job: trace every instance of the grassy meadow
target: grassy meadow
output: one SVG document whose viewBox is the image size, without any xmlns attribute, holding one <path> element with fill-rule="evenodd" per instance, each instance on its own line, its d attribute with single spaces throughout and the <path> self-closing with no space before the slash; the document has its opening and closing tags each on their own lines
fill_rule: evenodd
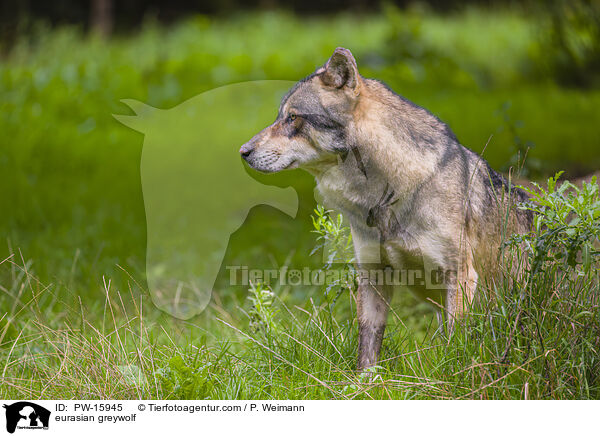
<svg viewBox="0 0 600 436">
<path fill-rule="evenodd" d="M 450 337 L 439 331 L 432 308 L 404 292 L 395 295 L 380 364 L 370 376 L 355 372 L 357 333 L 353 284 L 344 282 L 334 289 L 272 285 L 227 286 L 225 270 L 216 283 L 211 302 L 203 313 L 185 321 L 170 316 L 153 305 L 145 281 L 146 221 L 140 178 L 140 161 L 144 136 L 116 121 L 112 114 L 131 115 L 121 99 L 134 99 L 162 109 L 171 108 L 203 92 L 232 83 L 265 79 L 297 81 L 325 62 L 337 45 L 352 49 L 363 76 L 377 78 L 448 123 L 464 145 L 482 153 L 494 168 L 506 171 L 517 163 L 519 151 L 528 150 L 524 172 L 542 181 L 564 169 L 566 178 L 586 175 L 599 169 L 600 89 L 559 85 L 544 62 L 543 27 L 522 10 L 468 10 L 444 16 L 416 9 L 405 11 L 387 8 L 378 14 L 361 16 L 299 17 L 284 13 L 255 13 L 223 18 L 196 16 L 167 27 L 148 19 L 140 30 L 105 40 L 72 27 L 49 28 L 40 22 L 33 33 L 19 37 L 14 47 L 0 47 L 0 335 L 0 397 L 39 399 L 372 399 L 518 399 L 531 398 L 600 399 L 600 319 L 597 251 L 584 241 L 598 238 L 600 211 L 597 193 L 547 193 L 549 211 L 535 239 L 533 264 L 546 266 L 533 270 L 520 282 L 489 283 L 468 320 Z M 318 256 L 309 254 L 323 236 L 341 238 L 346 230 L 313 226 L 313 181 L 296 169 L 282 183 L 292 180 L 301 202 L 297 219 L 287 224 L 288 237 L 282 239 L 268 223 L 274 211 L 259 206 L 230 241 L 224 264 L 249 264 L 256 267 L 302 266 L 323 267 Z M 539 260 L 543 251 L 561 250 L 568 255 Z M 565 209 L 582 217 L 576 224 L 566 220 Z M 549 237 L 541 228 L 557 229 Z"/>
</svg>

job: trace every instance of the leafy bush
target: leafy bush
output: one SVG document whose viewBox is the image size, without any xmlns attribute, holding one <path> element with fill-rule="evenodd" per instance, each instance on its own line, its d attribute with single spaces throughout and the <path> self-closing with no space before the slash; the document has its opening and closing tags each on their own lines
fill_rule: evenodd
<svg viewBox="0 0 600 436">
<path fill-rule="evenodd" d="M 532 231 L 524 235 L 514 235 L 507 242 L 507 248 L 525 261 L 519 274 L 513 276 L 512 271 L 506 272 L 502 281 L 490 284 L 480 293 L 481 301 L 473 309 L 473 313 L 453 341 L 463 347 L 470 360 L 479 354 L 479 362 L 488 362 L 486 371 L 494 371 L 498 381 L 504 378 L 519 380 L 515 386 L 506 386 L 510 390 L 521 389 L 520 396 L 532 398 L 600 398 L 600 284 L 598 270 L 598 240 L 600 233 L 600 201 L 596 178 L 579 188 L 568 182 L 557 184 L 560 173 L 548 180 L 547 189 L 535 184 L 535 189 L 523 188 L 531 194 L 531 200 L 519 206 L 534 213 L 534 225 Z M 481 369 L 472 369 L 471 372 L 481 376 Z M 525 371 L 521 378 L 514 375 L 518 371 Z"/>
<path fill-rule="evenodd" d="M 562 172 L 549 179 L 547 190 L 534 182 L 535 189 L 521 187 L 531 195 L 531 201 L 523 204 L 520 208 L 534 212 L 534 230 L 526 235 L 513 237 L 513 243 L 524 243 L 530 256 L 531 274 L 533 278 L 545 269 L 557 268 L 569 275 L 575 271 L 577 276 L 584 276 L 592 271 L 592 267 L 597 268 L 600 257 L 598 242 L 600 235 L 600 200 L 597 181 L 595 176 L 580 188 L 567 181 L 557 185 L 558 179 Z"/>
</svg>

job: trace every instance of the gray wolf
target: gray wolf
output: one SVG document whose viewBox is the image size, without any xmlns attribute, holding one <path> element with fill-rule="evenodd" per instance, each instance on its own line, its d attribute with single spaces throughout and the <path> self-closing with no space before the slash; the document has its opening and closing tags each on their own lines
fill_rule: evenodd
<svg viewBox="0 0 600 436">
<path fill-rule="evenodd" d="M 514 189 L 477 154 L 461 145 L 449 127 L 432 114 L 395 93 L 381 82 L 360 76 L 354 57 L 348 49 L 337 48 L 326 64 L 296 84 L 283 98 L 275 122 L 257 134 L 240 148 L 240 154 L 252 168 L 264 172 L 274 172 L 294 168 L 302 168 L 314 175 L 325 202 L 341 212 L 350 224 L 357 261 L 360 268 L 442 270 L 445 278 L 442 289 L 436 292 L 423 283 L 411 283 L 408 288 L 424 299 L 441 304 L 445 309 L 450 331 L 473 299 L 480 276 L 495 271 L 503 234 L 528 231 L 532 218 L 529 213 L 516 208 L 516 203 L 527 198 L 522 191 Z M 394 284 L 376 282 L 360 277 L 357 295 L 357 312 L 359 324 L 358 368 L 363 369 L 377 364 Z"/>
</svg>

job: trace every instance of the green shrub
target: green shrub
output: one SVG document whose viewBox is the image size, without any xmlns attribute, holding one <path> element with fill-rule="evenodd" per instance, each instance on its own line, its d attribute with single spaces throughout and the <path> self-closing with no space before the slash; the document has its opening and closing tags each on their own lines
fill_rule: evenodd
<svg viewBox="0 0 600 436">
<path fill-rule="evenodd" d="M 526 235 L 513 237 L 513 243 L 524 243 L 530 256 L 531 278 L 546 270 L 558 269 L 574 279 L 592 273 L 592 267 L 597 268 L 600 257 L 598 242 L 600 235 L 600 200 L 597 181 L 595 176 L 580 188 L 567 181 L 557 185 L 558 179 L 563 172 L 559 172 L 553 177 L 549 179 L 547 189 L 534 182 L 535 189 L 521 187 L 531 195 L 531 200 L 520 207 L 534 213 L 534 229 Z"/>
<path fill-rule="evenodd" d="M 500 282 L 490 283 L 480 293 L 480 301 L 473 308 L 473 314 L 458 331 L 450 345 L 455 351 L 461 347 L 464 353 L 457 360 L 466 366 L 470 360 L 485 365 L 485 369 L 473 366 L 467 373 L 476 378 L 490 377 L 491 384 L 499 384 L 498 388 L 478 389 L 478 396 L 494 398 L 506 395 L 533 398 L 600 398 L 600 293 L 598 267 L 598 238 L 600 234 L 600 201 L 596 179 L 584 184 L 581 189 L 568 182 L 557 184 L 560 173 L 548 180 L 547 187 L 535 184 L 535 189 L 522 188 L 530 193 L 532 199 L 520 206 L 534 213 L 534 223 L 532 231 L 524 235 L 514 235 L 507 242 L 507 249 L 524 261 L 518 275 L 508 271 Z"/>
</svg>

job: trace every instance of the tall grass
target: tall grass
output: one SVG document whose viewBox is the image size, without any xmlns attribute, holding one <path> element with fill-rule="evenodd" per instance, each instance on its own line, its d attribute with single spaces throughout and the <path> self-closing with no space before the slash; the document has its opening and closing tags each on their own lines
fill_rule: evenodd
<svg viewBox="0 0 600 436">
<path fill-rule="evenodd" d="M 357 327 L 355 318 L 354 287 L 342 282 L 335 285 L 343 289 L 334 302 L 327 298 L 324 290 L 302 306 L 290 306 L 280 297 L 284 290 L 257 283 L 250 288 L 247 308 L 222 312 L 210 326 L 217 341 L 207 341 L 202 326 L 159 317 L 142 294 L 137 296 L 133 288 L 123 294 L 104 282 L 103 316 L 94 322 L 87 319 L 89 309 L 82 303 L 71 316 L 57 317 L 41 300 L 54 292 L 29 275 L 26 264 L 18 264 L 13 256 L 2 263 L 13 275 L 12 289 L 1 289 L 13 299 L 13 310 L 2 318 L 2 374 L 0 397 L 55 398 L 109 398 L 338 399 L 583 399 L 600 398 L 600 284 L 597 237 L 600 230 L 600 202 L 596 180 L 580 189 L 564 183 L 559 189 L 552 178 L 547 189 L 537 188 L 533 202 L 522 206 L 536 210 L 536 228 L 529 234 L 508 240 L 506 247 L 525 267 L 516 278 L 511 267 L 499 280 L 482 284 L 468 315 L 449 336 L 440 333 L 430 310 L 414 303 L 393 304 L 380 363 L 368 374 L 356 372 Z M 337 221 L 319 209 L 315 227 L 337 229 Z M 565 254 L 565 243 L 579 254 L 573 258 Z M 580 247 L 595 242 L 586 255 Z M 571 210 L 565 215 L 555 213 L 563 208 Z M 579 235 L 579 246 L 573 235 Z"/>
</svg>

